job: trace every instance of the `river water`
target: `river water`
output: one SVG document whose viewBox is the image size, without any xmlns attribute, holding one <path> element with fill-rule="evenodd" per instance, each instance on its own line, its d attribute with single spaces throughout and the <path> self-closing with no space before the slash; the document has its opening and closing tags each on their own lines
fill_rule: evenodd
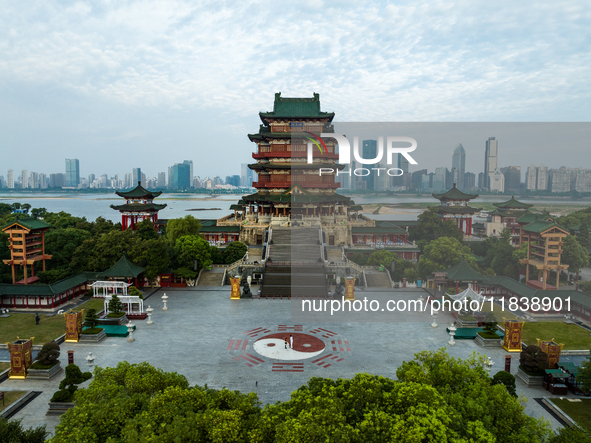
<svg viewBox="0 0 591 443">
<path fill-rule="evenodd" d="M 28 203 L 34 208 L 42 207 L 51 212 L 57 212 L 64 211 L 78 217 L 85 217 L 91 221 L 101 216 L 116 223 L 122 219 L 119 212 L 110 208 L 110 205 L 118 205 L 124 203 L 123 199 L 114 194 L 76 193 L 5 193 L 0 192 L 0 202 L 5 203 L 19 202 L 23 204 Z M 226 194 L 222 195 L 192 194 L 177 194 L 171 193 L 162 195 L 154 201 L 168 206 L 159 213 L 159 218 L 167 219 L 183 217 L 188 214 L 200 219 L 217 219 L 231 212 L 229 208 L 240 199 L 241 195 Z M 384 203 L 390 205 L 410 203 L 436 203 L 432 196 L 400 195 L 398 196 L 373 196 L 369 197 L 351 196 L 357 204 Z M 419 208 L 400 208 L 386 214 L 370 215 L 373 219 L 388 220 L 414 220 L 425 209 Z M 549 204 L 558 204 L 581 205 L 582 208 L 590 205 L 589 200 L 567 200 L 547 198 L 542 200 L 538 199 L 524 199 L 520 201 L 537 205 L 544 203 Z M 508 196 L 483 196 L 471 201 L 474 206 L 479 202 L 498 202 L 508 200 Z"/>
</svg>

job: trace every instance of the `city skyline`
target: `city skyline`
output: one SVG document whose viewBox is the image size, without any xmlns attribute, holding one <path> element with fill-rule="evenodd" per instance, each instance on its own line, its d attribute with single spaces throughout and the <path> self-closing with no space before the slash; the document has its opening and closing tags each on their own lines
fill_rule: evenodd
<svg viewBox="0 0 591 443">
<path fill-rule="evenodd" d="M 210 5 L 163 1 L 138 7 L 135 3 L 67 6 L 33 3 L 26 8 L 9 1 L 0 20 L 4 44 L 0 50 L 0 109 L 1 153 L 28 152 L 30 158 L 12 159 L 3 169 L 60 171 L 64 158 L 80 158 L 82 176 L 111 170 L 110 164 L 139 165 L 149 177 L 158 173 L 162 155 L 195 161 L 195 175 L 226 175 L 225 160 L 234 158 L 238 164 L 251 162 L 251 148 L 246 134 L 261 123 L 256 113 L 267 110 L 275 93 L 281 91 L 285 97 L 304 97 L 319 92 L 326 110 L 335 113 L 338 121 L 590 121 L 591 111 L 588 106 L 591 77 L 587 10 L 579 3 L 539 6 L 534 3 L 497 2 L 493 5 L 457 2 L 452 6 L 428 4 L 428 16 L 418 14 L 427 4 L 343 3 L 328 5 L 312 2 L 285 5 L 250 2 L 217 10 Z M 428 151 L 419 167 L 432 170 L 444 160 Z M 457 138 L 446 150 L 462 142 L 469 159 L 482 148 Z M 552 153 L 543 153 L 539 161 L 548 164 L 558 163 Z M 313 24 L 316 32 L 302 34 L 301 27 Z M 334 58 L 329 74 L 323 67 L 327 58 Z M 528 167 L 526 158 L 507 162 Z M 476 167 L 467 159 L 466 170 L 477 171 Z M 533 152 L 523 147 L 524 158 Z"/>
</svg>

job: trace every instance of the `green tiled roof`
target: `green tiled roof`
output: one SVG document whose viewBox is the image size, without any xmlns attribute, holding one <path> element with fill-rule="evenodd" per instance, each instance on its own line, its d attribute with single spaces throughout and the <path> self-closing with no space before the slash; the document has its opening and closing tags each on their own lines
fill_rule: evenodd
<svg viewBox="0 0 591 443">
<path fill-rule="evenodd" d="M 352 205 L 350 208 L 351 211 L 359 211 L 363 210 L 363 209 L 362 205 Z"/>
<path fill-rule="evenodd" d="M 89 281 L 94 281 L 97 279 L 98 273 L 94 272 L 84 272 L 68 278 L 67 278 L 51 284 L 38 284 L 24 285 L 20 284 L 16 285 L 10 284 L 0 284 L 0 295 L 15 296 L 23 296 L 27 295 L 40 297 L 57 295 L 66 291 L 72 289 Z"/>
<path fill-rule="evenodd" d="M 441 214 L 441 213 L 446 214 L 444 213 L 455 214 L 472 214 L 480 211 L 482 208 L 476 208 L 468 206 L 445 206 L 441 205 L 443 206 L 439 206 L 437 212 Z"/>
<path fill-rule="evenodd" d="M 279 118 L 283 117 L 288 118 L 329 118 L 330 122 L 334 117 L 334 113 L 321 112 L 320 107 L 319 93 L 314 93 L 312 98 L 291 98 L 281 97 L 281 92 L 275 94 L 274 108 L 272 112 L 260 113 L 260 117 L 264 121 L 265 118 Z"/>
<path fill-rule="evenodd" d="M 134 278 L 143 272 L 145 268 L 137 265 L 128 260 L 125 254 L 123 254 L 119 261 L 109 269 L 105 271 L 98 274 L 98 278 L 113 278 L 117 277 L 128 278 Z"/>
<path fill-rule="evenodd" d="M 538 233 L 540 233 L 552 228 L 553 227 L 558 226 L 552 221 L 536 221 L 531 223 L 530 223 L 522 227 L 522 230 L 529 232 Z"/>
<path fill-rule="evenodd" d="M 217 220 L 215 219 L 201 219 L 200 222 L 202 227 L 215 226 L 216 226 L 217 222 Z"/>
<path fill-rule="evenodd" d="M 146 198 L 148 199 L 158 197 L 163 193 L 160 191 L 156 192 L 152 192 L 146 189 L 141 186 L 141 182 L 138 182 L 138 186 L 132 190 L 125 192 L 117 192 L 115 193 L 121 197 L 128 198 Z"/>
<path fill-rule="evenodd" d="M 239 204 L 233 204 L 230 206 L 230 210 L 233 210 L 240 211 L 244 209 L 244 206 Z"/>
<path fill-rule="evenodd" d="M 131 204 L 115 205 L 110 205 L 111 208 L 115 210 L 133 212 L 156 211 L 158 211 L 163 209 L 168 205 L 164 204 L 157 204 L 151 203 L 147 204 L 139 203 L 129 203 Z"/>
<path fill-rule="evenodd" d="M 524 224 L 528 224 L 537 221 L 545 221 L 549 219 L 551 220 L 551 219 L 548 215 L 544 216 L 543 214 L 527 212 L 521 217 L 516 221 L 519 223 Z"/>
<path fill-rule="evenodd" d="M 488 276 L 483 279 L 483 283 L 488 284 L 501 286 L 509 290 L 520 296 L 531 297 L 536 293 L 536 289 L 530 287 L 523 283 L 517 281 L 509 277 L 503 276 Z"/>
<path fill-rule="evenodd" d="M 514 198 L 514 196 L 512 196 L 512 198 L 509 200 L 505 202 L 499 203 L 494 203 L 493 205 L 499 208 L 516 209 L 527 209 L 533 206 L 532 204 L 528 204 L 520 202 Z"/>
<path fill-rule="evenodd" d="M 477 281 L 481 280 L 485 277 L 478 272 L 470 265 L 466 262 L 463 256 L 460 261 L 455 265 L 441 272 L 446 272 L 448 280 L 461 281 Z"/>
<path fill-rule="evenodd" d="M 16 224 L 20 225 L 30 230 L 43 229 L 49 228 L 52 226 L 42 220 L 36 219 L 32 217 L 28 217 L 26 218 L 22 218 L 11 222 L 6 225 L 1 229 L 7 229 L 7 228 Z"/>
<path fill-rule="evenodd" d="M 347 203 L 352 199 L 335 193 L 310 193 L 299 187 L 296 183 L 288 190 L 282 193 L 258 192 L 254 194 L 243 196 L 243 200 L 247 202 L 258 202 L 256 201 L 279 203 L 308 203 L 331 202 L 336 202 L 338 201 Z M 301 192 L 299 193 L 291 192 L 297 187 Z"/>
<path fill-rule="evenodd" d="M 457 188 L 455 182 L 453 186 L 449 191 L 442 194 L 432 194 L 433 197 L 437 199 L 456 200 L 471 200 L 479 196 L 476 194 L 468 194 L 461 191 Z"/>
</svg>

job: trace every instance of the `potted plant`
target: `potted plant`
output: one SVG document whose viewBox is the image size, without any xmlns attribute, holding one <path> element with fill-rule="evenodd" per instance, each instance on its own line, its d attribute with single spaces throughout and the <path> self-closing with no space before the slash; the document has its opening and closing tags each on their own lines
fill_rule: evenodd
<svg viewBox="0 0 591 443">
<path fill-rule="evenodd" d="M 542 386 L 545 371 L 548 367 L 547 354 L 541 350 L 538 346 L 532 345 L 524 347 L 520 355 L 520 363 L 517 376 L 529 386 Z"/>
<path fill-rule="evenodd" d="M 117 318 L 121 317 L 126 314 L 123 310 L 123 305 L 119 298 L 116 294 L 114 294 L 108 304 L 108 309 L 109 313 L 107 315 L 108 318 Z"/>
<path fill-rule="evenodd" d="M 46 415 L 61 415 L 69 409 L 75 406 L 75 393 L 78 388 L 77 385 L 82 383 L 91 378 L 92 374 L 88 372 L 83 373 L 77 365 L 73 364 L 69 364 L 65 369 L 65 378 L 60 383 L 59 390 L 54 393 L 49 403 L 49 409 Z"/>
<path fill-rule="evenodd" d="M 479 345 L 485 347 L 500 347 L 502 343 L 501 338 L 496 334 L 497 328 L 497 323 L 493 313 L 488 313 L 485 318 L 483 325 L 484 330 L 477 333 L 475 342 Z"/>
<path fill-rule="evenodd" d="M 106 337 L 106 333 L 103 327 L 99 327 L 99 320 L 95 309 L 92 308 L 87 311 L 84 323 L 82 324 L 85 328 L 82 332 L 80 336 L 80 341 L 87 341 L 100 342 Z"/>
<path fill-rule="evenodd" d="M 59 344 L 52 342 L 43 345 L 36 358 L 35 361 L 28 370 L 27 378 L 50 380 L 63 370 L 59 362 L 60 351 Z"/>
</svg>

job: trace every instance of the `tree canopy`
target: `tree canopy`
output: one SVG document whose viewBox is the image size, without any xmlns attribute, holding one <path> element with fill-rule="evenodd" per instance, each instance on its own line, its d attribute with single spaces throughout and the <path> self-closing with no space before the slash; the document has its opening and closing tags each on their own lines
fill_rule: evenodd
<svg viewBox="0 0 591 443">
<path fill-rule="evenodd" d="M 132 364 L 121 362 L 114 368 L 96 368 L 94 378 L 88 387 L 76 391 L 76 407 L 63 414 L 52 442 L 90 441 L 151 442 L 206 442 L 301 443 L 315 441 L 342 443 L 385 442 L 439 442 L 470 443 L 474 442 L 533 443 L 548 442 L 552 434 L 548 424 L 526 415 L 520 402 L 509 394 L 503 384 L 494 385 L 484 369 L 485 356 L 474 355 L 466 360 L 451 358 L 444 350 L 417 353 L 413 361 L 403 363 L 396 371 L 397 381 L 385 377 L 360 373 L 351 379 L 310 378 L 307 384 L 294 391 L 289 400 L 262 407 L 256 394 L 197 386 L 191 388 L 184 376 L 159 370 L 146 363 Z"/>
<path fill-rule="evenodd" d="M 168 221 L 166 228 L 166 237 L 170 245 L 176 245 L 176 241 L 181 237 L 189 235 L 198 236 L 201 229 L 201 225 L 200 221 L 191 215 L 187 215 L 183 218 L 172 219 Z"/>
<path fill-rule="evenodd" d="M 461 230 L 457 228 L 456 222 L 452 220 L 444 220 L 436 213 L 437 207 L 431 207 L 418 216 L 418 220 L 417 227 L 411 231 L 409 238 L 417 242 L 423 240 L 430 241 L 442 237 L 448 237 L 453 238 L 461 242 L 463 239 L 463 234 Z"/>
<path fill-rule="evenodd" d="M 425 278 L 434 272 L 444 270 L 454 265 L 460 261 L 462 257 L 470 264 L 474 266 L 475 262 L 470 250 L 467 246 L 463 246 L 456 238 L 442 237 L 428 243 L 425 247 L 418 263 L 418 271 L 420 276 Z"/>
</svg>

